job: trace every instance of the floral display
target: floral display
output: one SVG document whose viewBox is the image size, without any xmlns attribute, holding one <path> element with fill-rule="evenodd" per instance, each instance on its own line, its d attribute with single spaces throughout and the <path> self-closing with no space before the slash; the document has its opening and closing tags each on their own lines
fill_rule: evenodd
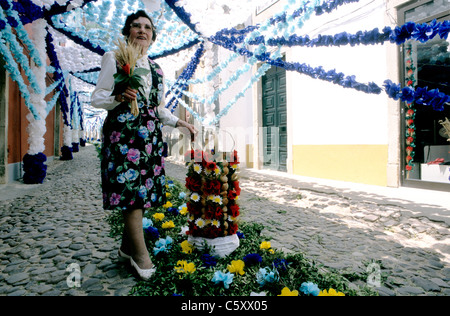
<svg viewBox="0 0 450 316">
<path fill-rule="evenodd" d="M 355 285 L 349 286 L 349 281 L 339 274 L 327 271 L 308 259 L 300 252 L 287 254 L 275 248 L 270 239 L 262 234 L 264 227 L 259 224 L 240 222 L 238 234 L 241 245 L 230 255 L 222 258 L 212 255 L 211 249 L 200 249 L 189 242 L 185 232 L 191 222 L 187 204 L 191 198 L 184 184 L 168 179 L 166 184 L 168 203 L 153 211 L 146 212 L 142 223 L 146 242 L 152 261 L 157 267 L 157 273 L 148 281 L 138 281 L 129 295 L 162 296 L 289 296 L 377 295 L 371 288 L 365 287 L 356 290 Z M 118 212 L 112 214 L 109 218 L 112 236 L 121 237 L 123 216 Z M 168 229 L 162 228 L 166 222 L 172 222 L 175 227 Z M 201 163 L 204 156 L 199 152 L 196 157 L 200 159 L 196 163 Z M 199 175 L 204 171 L 203 167 L 192 171 Z M 182 214 L 182 209 L 186 209 L 186 213 Z M 365 276 L 360 276 L 363 281 Z"/>
<path fill-rule="evenodd" d="M 410 102 L 407 101 L 405 106 L 406 126 L 406 134 L 405 132 L 406 140 L 406 167 L 405 167 L 409 177 L 409 172 L 413 170 L 414 165 L 415 147 L 416 132 L 415 121 L 416 112 L 414 104 L 414 101 Z M 405 73 L 406 81 L 406 86 L 411 87 L 416 86 L 416 68 L 414 64 L 414 60 L 412 56 L 412 45 L 410 44 L 405 46 L 406 52 L 405 54 L 406 58 L 405 66 L 406 65 Z"/>
<path fill-rule="evenodd" d="M 241 190 L 239 186 L 238 175 L 239 163 L 237 153 L 235 150 L 228 160 L 216 161 L 211 153 L 198 150 L 192 150 L 186 153 L 185 158 L 187 162 L 188 169 L 186 181 L 186 188 L 190 191 L 186 194 L 189 198 L 187 204 L 189 227 L 187 234 L 194 237 L 215 238 L 229 236 L 236 234 L 238 227 L 239 205 L 238 201 Z"/>
</svg>

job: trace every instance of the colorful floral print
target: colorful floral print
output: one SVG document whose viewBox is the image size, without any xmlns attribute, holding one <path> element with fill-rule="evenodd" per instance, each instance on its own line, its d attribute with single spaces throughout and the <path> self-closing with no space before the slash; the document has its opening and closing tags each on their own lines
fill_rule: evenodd
<svg viewBox="0 0 450 316">
<path fill-rule="evenodd" d="M 162 155 L 164 148 L 161 129 L 162 125 L 156 113 L 156 108 L 159 104 L 159 96 L 160 92 L 157 88 L 162 86 L 162 72 L 157 64 L 150 62 L 152 71 L 153 87 L 148 99 L 150 104 L 146 107 L 144 98 L 140 98 L 138 103 L 140 114 L 136 117 L 131 114 L 129 104 L 125 102 L 109 112 L 103 128 L 104 140 L 102 150 L 102 181 L 104 208 L 111 210 L 118 209 L 122 210 L 147 209 L 164 205 L 166 201 L 165 187 L 166 183 L 164 168 L 164 159 Z"/>
</svg>

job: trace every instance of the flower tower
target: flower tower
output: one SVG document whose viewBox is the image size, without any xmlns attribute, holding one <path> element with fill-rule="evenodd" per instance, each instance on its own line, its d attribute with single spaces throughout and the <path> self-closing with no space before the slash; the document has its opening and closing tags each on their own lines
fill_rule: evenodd
<svg viewBox="0 0 450 316">
<path fill-rule="evenodd" d="M 187 199 L 189 229 L 187 233 L 189 236 L 189 242 L 198 247 L 203 247 L 205 242 L 214 249 L 216 255 L 223 257 L 229 254 L 239 246 L 239 240 L 236 234 L 238 229 L 239 205 L 238 200 L 240 195 L 239 178 L 239 162 L 236 150 L 229 154 L 224 154 L 223 160 L 214 159 L 213 155 L 209 152 L 198 150 L 191 150 L 186 153 L 185 158 L 188 168 L 186 183 L 186 187 L 189 191 Z"/>
</svg>

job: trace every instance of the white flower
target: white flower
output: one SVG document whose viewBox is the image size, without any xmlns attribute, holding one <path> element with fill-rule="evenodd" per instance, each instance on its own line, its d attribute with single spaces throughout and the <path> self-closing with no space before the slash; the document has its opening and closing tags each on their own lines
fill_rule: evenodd
<svg viewBox="0 0 450 316">
<path fill-rule="evenodd" d="M 221 205 L 222 205 L 222 197 L 218 195 L 217 195 L 215 196 L 214 196 L 212 200 L 213 202 L 218 204 Z"/>
<path fill-rule="evenodd" d="M 201 173 L 202 169 L 202 168 L 199 164 L 195 164 L 194 163 L 193 170 L 199 174 Z"/>
<path fill-rule="evenodd" d="M 206 224 L 204 219 L 200 218 L 198 218 L 195 222 L 196 226 L 200 227 L 198 228 L 203 228 L 205 225 Z"/>
<path fill-rule="evenodd" d="M 200 200 L 200 195 L 197 193 L 193 193 L 191 196 L 191 200 L 193 200 L 195 202 L 199 202 Z"/>
<path fill-rule="evenodd" d="M 212 226 L 216 226 L 214 227 L 220 228 L 220 226 L 221 226 L 219 221 L 217 219 L 213 219 L 211 223 Z"/>
</svg>

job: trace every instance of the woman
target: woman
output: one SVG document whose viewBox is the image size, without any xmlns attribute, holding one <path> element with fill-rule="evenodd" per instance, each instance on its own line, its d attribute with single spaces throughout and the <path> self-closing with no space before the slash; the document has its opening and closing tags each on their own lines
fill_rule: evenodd
<svg viewBox="0 0 450 316">
<path fill-rule="evenodd" d="M 113 52 L 106 53 L 102 59 L 101 70 L 96 88 L 93 93 L 91 99 L 93 107 L 102 108 L 109 111 L 103 127 L 103 140 L 101 165 L 104 208 L 108 210 L 121 210 L 124 218 L 124 228 L 121 246 L 119 250 L 119 257 L 129 260 L 142 279 L 148 280 L 155 271 L 147 250 L 144 238 L 142 224 L 143 214 L 146 209 L 155 208 L 165 204 L 165 185 L 164 160 L 162 156 L 164 149 L 161 129 L 162 125 L 182 128 L 193 136 L 195 132 L 194 127 L 172 115 L 165 107 L 163 78 L 163 74 L 158 65 L 146 57 L 146 52 L 156 38 L 155 28 L 151 18 L 142 10 L 127 17 L 122 33 L 126 38 L 128 43 L 132 43 L 141 47 L 143 57 L 138 60 L 136 67 L 150 69 L 149 75 L 143 77 L 145 94 L 146 98 L 142 98 L 137 91 L 128 87 L 121 95 L 112 95 L 114 88 L 114 75 L 117 71 L 118 66 Z M 131 114 L 130 102 L 134 100 L 138 100 L 139 114 L 135 116 Z"/>
</svg>

